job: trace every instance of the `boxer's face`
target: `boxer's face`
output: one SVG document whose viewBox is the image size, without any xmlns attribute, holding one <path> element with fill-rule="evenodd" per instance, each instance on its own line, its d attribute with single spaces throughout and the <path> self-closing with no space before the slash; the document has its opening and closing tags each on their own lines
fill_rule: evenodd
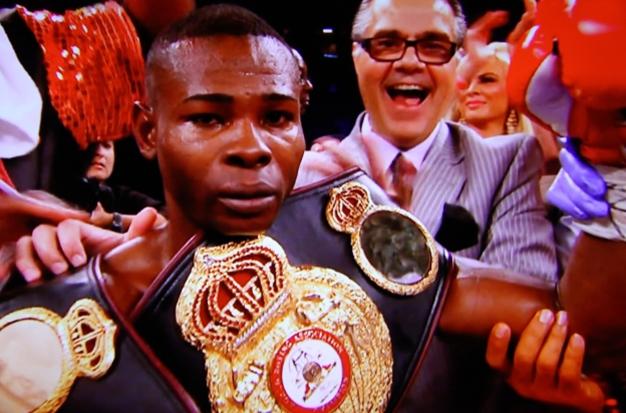
<svg viewBox="0 0 626 413">
<path fill-rule="evenodd" d="M 212 230 L 231 235 L 253 234 L 266 230 L 274 220 L 282 203 L 292 189 L 304 149 L 304 141 L 300 118 L 300 99 L 299 70 L 290 50 L 276 40 L 269 37 L 215 36 L 183 40 L 168 47 L 169 64 L 158 65 L 152 69 L 152 109 L 144 112 L 143 141 L 153 142 L 162 173 L 169 218 L 197 229 Z"/>
</svg>

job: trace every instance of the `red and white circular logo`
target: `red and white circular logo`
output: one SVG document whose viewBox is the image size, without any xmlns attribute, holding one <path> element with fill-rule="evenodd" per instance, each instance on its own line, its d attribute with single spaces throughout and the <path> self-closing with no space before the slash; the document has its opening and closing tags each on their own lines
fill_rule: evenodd
<svg viewBox="0 0 626 413">
<path fill-rule="evenodd" d="M 342 342 L 334 334 L 319 328 L 312 328 L 297 332 L 287 339 L 280 347 L 274 357 L 270 374 L 270 388 L 275 398 L 282 407 L 289 411 L 297 413 L 324 413 L 331 412 L 339 406 L 347 394 L 349 389 L 351 376 L 351 368 L 348 354 Z"/>
</svg>

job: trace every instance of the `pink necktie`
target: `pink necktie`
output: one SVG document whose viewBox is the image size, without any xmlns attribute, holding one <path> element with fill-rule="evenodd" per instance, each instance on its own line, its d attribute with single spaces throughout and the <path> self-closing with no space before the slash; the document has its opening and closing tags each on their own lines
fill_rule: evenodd
<svg viewBox="0 0 626 413">
<path fill-rule="evenodd" d="M 393 175 L 392 180 L 392 193 L 389 194 L 398 205 L 404 209 L 410 209 L 413 190 L 417 173 L 416 168 L 400 151 L 390 166 Z"/>
</svg>

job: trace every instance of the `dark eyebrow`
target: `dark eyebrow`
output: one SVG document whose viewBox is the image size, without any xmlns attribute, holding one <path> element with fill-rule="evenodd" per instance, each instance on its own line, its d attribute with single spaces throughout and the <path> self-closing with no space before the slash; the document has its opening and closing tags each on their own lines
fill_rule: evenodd
<svg viewBox="0 0 626 413">
<path fill-rule="evenodd" d="M 273 102 L 294 101 L 298 101 L 295 97 L 278 93 L 270 93 L 272 94 L 267 94 L 262 96 L 263 101 Z"/>
<path fill-rule="evenodd" d="M 232 96 L 224 94 L 216 93 L 208 93 L 206 94 L 198 94 L 192 95 L 184 99 L 183 103 L 184 102 L 192 101 L 197 100 L 204 101 L 212 103 L 219 103 L 223 104 L 227 103 L 231 103 L 235 100 Z"/>
<path fill-rule="evenodd" d="M 376 32 L 373 37 L 375 38 L 382 37 L 403 38 L 405 37 L 398 31 L 396 30 L 382 30 L 377 32 Z"/>
</svg>

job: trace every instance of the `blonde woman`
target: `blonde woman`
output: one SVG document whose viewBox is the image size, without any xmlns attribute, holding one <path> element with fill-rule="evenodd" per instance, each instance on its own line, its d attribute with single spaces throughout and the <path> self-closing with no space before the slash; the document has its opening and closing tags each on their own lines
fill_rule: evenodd
<svg viewBox="0 0 626 413">
<path fill-rule="evenodd" d="M 558 168 L 558 146 L 554 135 L 548 130 L 533 122 L 510 106 L 507 90 L 507 77 L 513 46 L 533 23 L 537 6 L 533 0 L 525 0 L 526 11 L 508 37 L 507 42 L 489 42 L 492 30 L 505 24 L 508 19 L 508 13 L 501 11 L 488 12 L 475 22 L 468 31 L 464 44 L 465 55 L 460 59 L 457 69 L 457 104 L 451 119 L 467 124 L 484 138 L 521 132 L 536 136 L 543 152 L 545 163 L 545 172 L 552 173 Z"/>
<path fill-rule="evenodd" d="M 485 46 L 479 62 L 472 62 L 473 56 L 468 54 L 460 60 L 459 71 L 466 73 L 470 76 L 458 82 L 458 106 L 459 120 L 478 132 L 481 136 L 486 137 L 520 132 L 533 133 L 530 121 L 509 106 L 509 100 L 507 94 L 506 80 L 510 59 L 507 43 L 492 42 Z M 471 65 L 475 67 L 468 73 L 464 69 Z"/>
</svg>

